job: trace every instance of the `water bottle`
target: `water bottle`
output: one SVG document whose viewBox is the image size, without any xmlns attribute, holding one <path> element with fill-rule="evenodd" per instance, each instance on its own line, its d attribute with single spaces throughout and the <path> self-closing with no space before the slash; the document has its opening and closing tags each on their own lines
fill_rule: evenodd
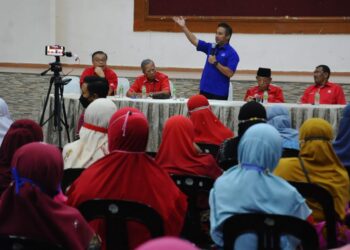
<svg viewBox="0 0 350 250">
<path fill-rule="evenodd" d="M 119 94 L 120 98 L 123 98 L 124 96 L 124 92 L 123 87 L 122 85 L 119 89 Z"/>
<path fill-rule="evenodd" d="M 266 91 L 264 91 L 263 96 L 263 103 L 267 104 L 268 102 L 268 92 Z"/>
<path fill-rule="evenodd" d="M 173 84 L 172 94 L 171 92 L 172 98 L 173 99 L 175 100 L 176 98 L 176 89 L 174 85 Z"/>
<path fill-rule="evenodd" d="M 314 100 L 314 105 L 319 105 L 320 103 L 320 95 L 319 90 L 315 93 Z"/>
<path fill-rule="evenodd" d="M 142 87 L 142 98 L 145 99 L 147 98 L 146 93 L 146 87 L 144 84 Z"/>
</svg>

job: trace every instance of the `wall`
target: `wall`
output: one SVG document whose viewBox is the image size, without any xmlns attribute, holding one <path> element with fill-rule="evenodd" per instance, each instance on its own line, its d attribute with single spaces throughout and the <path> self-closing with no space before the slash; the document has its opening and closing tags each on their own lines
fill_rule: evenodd
<svg viewBox="0 0 350 250">
<path fill-rule="evenodd" d="M 109 56 L 109 65 L 138 66 L 142 59 L 150 57 L 156 61 L 158 67 L 203 68 L 204 54 L 197 53 L 182 33 L 140 32 L 133 32 L 133 0 L 103 0 L 99 1 L 91 0 L 28 0 L 24 1 L 12 0 L 3 4 L 1 9 L 0 24 L 1 31 L 0 46 L 5 49 L 0 52 L 0 62 L 19 62 L 46 63 L 52 61 L 43 55 L 44 45 L 52 42 L 56 39 L 56 43 L 63 45 L 80 56 L 82 64 L 90 64 L 90 56 L 93 51 L 101 49 L 107 52 Z M 350 50 L 345 48 L 350 42 L 350 35 L 258 35 L 234 34 L 231 43 L 237 50 L 241 58 L 239 69 L 255 70 L 259 66 L 271 67 L 274 71 L 312 71 L 317 64 L 328 64 L 332 71 L 345 72 L 350 70 Z M 197 34 L 199 38 L 212 42 L 214 38 L 214 34 Z M 63 62 L 74 63 L 72 59 L 63 58 Z"/>
</svg>

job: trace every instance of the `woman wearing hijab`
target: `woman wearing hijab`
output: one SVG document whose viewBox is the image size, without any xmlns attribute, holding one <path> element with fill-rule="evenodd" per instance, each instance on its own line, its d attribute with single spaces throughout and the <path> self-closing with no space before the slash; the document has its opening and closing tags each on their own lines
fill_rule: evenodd
<svg viewBox="0 0 350 250">
<path fill-rule="evenodd" d="M 116 199 L 134 201 L 149 205 L 159 213 L 163 220 L 166 235 L 171 235 L 178 236 L 181 231 L 187 206 L 186 198 L 177 187 L 167 173 L 155 163 L 155 161 L 145 153 L 147 142 L 149 129 L 147 120 L 143 114 L 138 110 L 127 108 L 123 108 L 116 112 L 112 117 L 109 124 L 108 135 L 109 150 L 110 154 L 104 157 L 85 170 L 82 174 L 73 184 L 68 192 L 68 204 L 78 207 L 82 202 L 96 198 L 105 199 Z M 128 223 L 128 230 L 133 233 L 129 235 L 129 239 L 130 247 L 133 249 L 150 238 L 149 232 L 142 226 L 136 223 Z M 100 221 L 93 221 L 90 224 L 101 237 L 103 243 L 105 238 L 105 230 L 104 223 Z"/>
<path fill-rule="evenodd" d="M 288 110 L 285 106 L 275 105 L 267 108 L 267 123 L 273 126 L 277 129 L 281 136 L 283 140 L 282 147 L 283 145 L 283 152 L 282 157 L 297 157 L 299 153 L 299 135 L 297 130 L 291 128 L 291 121 Z"/>
<path fill-rule="evenodd" d="M 171 116 L 166 122 L 162 134 L 162 140 L 156 159 L 157 164 L 171 174 L 206 176 L 215 179 L 222 174 L 222 170 L 217 165 L 212 155 L 206 154 L 199 154 L 195 147 L 194 136 L 195 138 L 194 128 L 191 120 L 181 115 Z"/>
<path fill-rule="evenodd" d="M 26 145 L 17 150 L 11 164 L 14 181 L 5 191 L 2 196 L 0 203 L 0 234 L 11 235 L 18 235 L 49 242 L 60 245 L 65 249 L 78 250 L 84 250 L 93 245 L 99 244 L 98 239 L 88 224 L 76 209 L 68 206 L 60 202 L 56 202 L 53 198 L 59 191 L 60 184 L 63 174 L 63 160 L 60 151 L 54 146 L 44 143 L 34 142 Z"/>
<path fill-rule="evenodd" d="M 43 135 L 42 128 L 35 122 L 31 120 L 24 119 L 15 121 L 10 127 L 4 138 L 3 142 L 0 148 L 0 195 L 8 186 L 12 180 L 11 175 L 11 163 L 13 156 L 18 148 L 28 143 L 32 142 L 36 142 L 43 141 Z"/>
<path fill-rule="evenodd" d="M 259 123 L 266 123 L 266 111 L 263 105 L 259 103 L 254 101 L 250 101 L 243 105 L 240 109 L 238 117 L 238 135 L 234 138 L 228 139 L 223 142 L 220 146 L 217 157 L 217 160 L 221 168 L 225 170 L 237 164 L 238 162 L 238 146 L 241 139 L 247 129 L 252 126 Z"/>
<path fill-rule="evenodd" d="M 104 98 L 100 98 L 91 103 L 87 108 L 85 112 L 84 121 L 79 133 L 79 140 L 65 145 L 63 149 L 64 167 L 65 169 L 72 168 L 86 168 L 99 159 L 108 154 L 108 138 L 107 133 L 110 119 L 116 110 L 116 106 L 111 100 Z"/>
<path fill-rule="evenodd" d="M 200 250 L 192 243 L 179 238 L 167 236 L 165 237 L 161 237 L 156 239 L 150 240 L 147 242 L 139 246 L 136 250 Z"/>
<path fill-rule="evenodd" d="M 343 112 L 343 116 L 340 122 L 340 123 L 337 136 L 333 144 L 333 147 L 337 155 L 344 166 L 348 172 L 349 174 L 350 172 L 350 104 L 348 104 L 345 108 Z"/>
<path fill-rule="evenodd" d="M 272 174 L 282 154 L 282 140 L 277 130 L 268 124 L 257 124 L 248 129 L 242 138 L 239 145 L 238 152 L 238 156 L 239 164 L 229 169 L 221 176 L 216 181 L 210 195 L 210 207 L 211 237 L 218 246 L 223 246 L 223 234 L 222 229 L 224 221 L 232 215 L 246 213 L 262 213 L 286 215 L 293 216 L 304 220 L 312 213 L 306 204 L 304 198 L 286 181 Z M 250 234 L 246 234 L 239 237 L 235 244 L 235 249 L 257 249 L 257 240 L 256 235 Z M 281 237 L 281 249 L 295 249 L 296 245 L 296 241 L 290 237 Z"/>
<path fill-rule="evenodd" d="M 190 118 L 193 123 L 195 130 L 195 142 L 200 143 L 220 145 L 225 139 L 230 138 L 234 136 L 233 132 L 228 128 L 223 125 L 219 119 L 215 116 L 211 110 L 208 100 L 205 96 L 201 95 L 194 95 L 188 100 L 187 105 Z"/>
<path fill-rule="evenodd" d="M 345 209 L 349 201 L 349 178 L 347 172 L 338 158 L 333 149 L 331 142 L 333 138 L 333 133 L 331 125 L 325 120 L 318 118 L 311 118 L 304 122 L 300 129 L 300 149 L 299 158 L 287 158 L 281 159 L 274 173 L 279 176 L 289 181 L 310 182 L 318 185 L 326 189 L 333 197 L 335 209 L 341 221 L 345 219 Z M 312 215 L 316 222 L 324 221 L 324 217 L 321 206 L 317 203 L 309 202 L 308 203 L 313 212 Z"/>
<path fill-rule="evenodd" d="M 11 119 L 9 112 L 8 107 L 5 101 L 1 98 L 0 99 L 0 146 L 1 146 L 3 139 L 10 126 L 13 122 Z"/>
</svg>

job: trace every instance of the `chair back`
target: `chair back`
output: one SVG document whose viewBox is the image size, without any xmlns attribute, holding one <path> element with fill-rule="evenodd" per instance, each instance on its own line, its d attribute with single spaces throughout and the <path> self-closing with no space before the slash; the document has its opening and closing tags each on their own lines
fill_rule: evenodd
<svg viewBox="0 0 350 250">
<path fill-rule="evenodd" d="M 212 242 L 209 233 L 210 228 L 209 217 L 209 193 L 214 183 L 214 180 L 210 178 L 201 176 L 183 175 L 171 175 L 171 177 L 182 192 L 187 195 L 188 204 L 188 208 L 184 225 L 182 232 L 182 236 L 187 239 L 196 244 L 197 246 L 205 248 L 209 246 Z"/>
<path fill-rule="evenodd" d="M 68 168 L 70 169 L 65 169 L 64 171 L 62 180 L 61 185 L 62 192 L 65 193 L 67 188 L 76 180 L 85 169 L 86 168 Z"/>
<path fill-rule="evenodd" d="M 233 83 L 229 82 L 229 86 L 228 99 L 226 100 L 230 101 L 233 101 Z"/>
<path fill-rule="evenodd" d="M 71 80 L 65 85 L 64 86 L 64 94 L 81 94 L 80 82 L 80 78 L 76 76 L 66 76 L 62 78 L 63 81 L 69 79 Z"/>
<path fill-rule="evenodd" d="M 257 235 L 258 239 L 257 245 L 259 250 L 274 250 L 281 249 L 280 244 L 280 239 L 281 235 L 291 235 L 301 240 L 302 249 L 317 250 L 319 247 L 318 237 L 316 232 L 312 225 L 308 222 L 295 217 L 283 215 L 261 214 L 256 214 L 240 214 L 234 215 L 225 220 L 223 227 L 224 250 L 232 250 L 237 237 L 243 234 L 250 233 L 254 233 Z"/>
<path fill-rule="evenodd" d="M 103 219 L 106 224 L 106 249 L 108 250 L 121 249 L 119 250 L 129 249 L 127 225 L 127 221 L 135 221 L 146 226 L 148 229 L 152 238 L 160 237 L 164 235 L 163 221 L 161 217 L 154 209 L 147 205 L 132 201 L 120 200 L 111 200 L 95 199 L 86 201 L 79 205 L 78 209 L 87 221 L 90 221 L 96 219 Z"/>
<path fill-rule="evenodd" d="M 34 239 L 27 237 L 15 235 L 0 235 L 0 249 L 3 250 L 49 250 L 47 249 L 54 250 L 63 250 L 66 249 L 59 245 L 52 243 L 46 242 L 42 240 Z"/>
<path fill-rule="evenodd" d="M 203 153 L 210 154 L 215 158 L 213 159 L 216 159 L 218 151 L 220 147 L 219 145 L 211 144 L 200 143 L 196 143 L 203 152 Z"/>
<path fill-rule="evenodd" d="M 118 76 L 118 81 L 117 94 L 121 95 L 120 94 L 121 89 L 123 90 L 122 93 L 123 91 L 122 95 L 125 96 L 128 91 L 130 87 L 130 84 L 128 79 L 127 78 L 119 77 Z"/>
<path fill-rule="evenodd" d="M 334 208 L 334 203 L 332 195 L 325 189 L 317 185 L 312 183 L 294 182 L 290 181 L 289 183 L 296 188 L 301 195 L 306 199 L 311 199 L 319 203 L 322 207 L 326 223 L 327 239 L 327 248 L 333 248 L 337 246 L 336 233 L 336 222 L 337 216 L 336 212 Z"/>
</svg>

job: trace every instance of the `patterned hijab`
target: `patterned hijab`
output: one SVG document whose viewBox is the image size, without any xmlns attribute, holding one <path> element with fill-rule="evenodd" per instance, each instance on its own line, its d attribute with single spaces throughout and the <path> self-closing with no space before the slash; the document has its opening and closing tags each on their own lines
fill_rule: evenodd
<svg viewBox="0 0 350 250">
<path fill-rule="evenodd" d="M 345 108 L 343 112 L 343 116 L 340 122 L 338 133 L 336 138 L 333 144 L 333 147 L 336 153 L 345 167 L 350 170 L 350 104 L 348 104 Z"/>
<path fill-rule="evenodd" d="M 8 108 L 8 107 L 5 101 L 1 98 L 0 99 L 0 146 L 1 146 L 3 139 L 5 135 L 13 121 L 12 122 L 10 114 Z"/>
</svg>

